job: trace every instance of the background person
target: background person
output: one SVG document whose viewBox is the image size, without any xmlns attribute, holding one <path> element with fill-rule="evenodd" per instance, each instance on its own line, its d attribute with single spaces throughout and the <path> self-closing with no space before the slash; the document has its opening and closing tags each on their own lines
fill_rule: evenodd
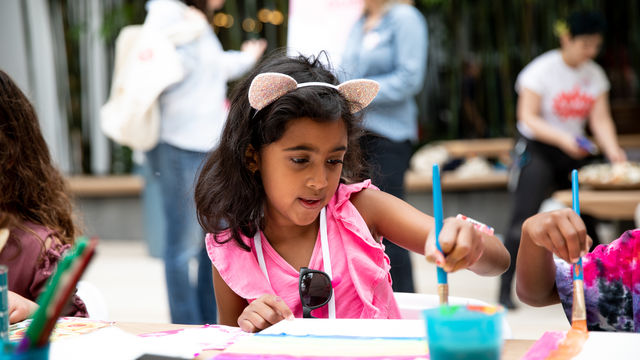
<svg viewBox="0 0 640 360">
<path fill-rule="evenodd" d="M 570 170 L 582 167 L 589 152 L 577 139 L 584 139 L 587 123 L 603 154 L 612 162 L 626 161 L 626 155 L 617 142 L 615 127 L 610 112 L 608 97 L 610 85 L 602 68 L 593 61 L 601 47 L 605 25 L 603 17 L 598 13 L 581 11 L 572 13 L 568 18 L 566 26 L 561 26 L 559 32 L 560 48 L 546 52 L 536 58 L 522 70 L 516 81 L 516 89 L 519 95 L 517 107 L 517 127 L 520 137 L 514 149 L 518 156 L 513 163 L 519 173 L 513 197 L 513 210 L 506 236 L 505 244 L 512 257 L 510 269 L 501 277 L 499 300 L 507 309 L 515 307 L 511 298 L 511 285 L 514 273 L 522 223 L 528 218 L 537 213 L 543 200 L 550 196 L 554 190 L 570 188 Z M 598 243 L 594 219 L 583 215 L 590 236 Z"/>
<path fill-rule="evenodd" d="M 427 60 L 427 24 L 420 12 L 412 6 L 401 1 L 385 0 L 364 0 L 364 15 L 355 23 L 350 33 L 343 55 L 341 67 L 344 72 L 344 79 L 365 78 L 377 81 L 380 85 L 379 93 L 367 110 L 365 116 L 364 125 L 367 135 L 362 138 L 361 144 L 365 158 L 370 167 L 370 176 L 374 184 L 382 190 L 399 198 L 404 198 L 404 175 L 408 168 L 413 149 L 411 144 L 418 139 L 417 115 L 418 109 L 414 98 L 422 90 Z M 384 239 L 385 250 L 391 260 L 391 273 L 394 291 L 405 292 L 413 292 L 414 288 L 411 264 L 408 251 Z"/>
<path fill-rule="evenodd" d="M 241 75 L 251 68 L 264 51 L 267 43 L 263 40 L 246 41 L 242 46 L 242 51 L 224 51 L 211 26 L 207 23 L 204 32 L 193 41 L 175 48 L 183 63 L 185 75 L 183 80 L 164 91 L 159 98 L 161 118 L 160 140 L 158 145 L 146 154 L 153 172 L 160 184 L 166 225 L 166 243 L 164 249 L 165 274 L 172 322 L 184 324 L 216 323 L 216 308 L 213 293 L 211 269 L 202 241 L 204 235 L 197 221 L 193 199 L 193 187 L 197 171 L 207 152 L 216 146 L 219 137 L 226 118 L 225 98 L 228 81 Z M 225 0 L 192 1 L 154 0 L 147 4 L 148 13 L 144 25 L 145 29 L 161 31 L 165 28 L 191 22 L 207 22 L 205 14 L 222 8 Z M 196 284 L 190 282 L 189 265 L 192 260 L 199 262 Z"/>
</svg>

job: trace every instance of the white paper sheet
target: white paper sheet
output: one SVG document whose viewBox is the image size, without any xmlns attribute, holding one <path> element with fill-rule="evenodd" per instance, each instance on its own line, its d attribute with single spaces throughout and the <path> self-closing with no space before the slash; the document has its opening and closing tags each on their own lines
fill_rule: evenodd
<svg viewBox="0 0 640 360">
<path fill-rule="evenodd" d="M 609 359 L 613 360 L 630 359 L 640 359 L 640 334 L 632 333 L 596 332 L 589 332 L 589 336 L 580 354 L 573 359 L 578 360 L 596 360 Z"/>
<path fill-rule="evenodd" d="M 359 336 L 393 338 L 415 338 L 419 337 L 424 338 L 426 334 L 424 320 L 399 320 L 377 319 L 296 319 L 294 320 L 284 320 L 262 331 L 261 334 L 315 335 L 326 336 Z"/>
</svg>

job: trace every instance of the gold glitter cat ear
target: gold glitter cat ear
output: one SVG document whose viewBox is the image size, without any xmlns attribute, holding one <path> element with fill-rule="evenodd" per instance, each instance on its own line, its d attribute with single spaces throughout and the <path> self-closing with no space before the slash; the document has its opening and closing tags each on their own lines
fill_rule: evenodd
<svg viewBox="0 0 640 360">
<path fill-rule="evenodd" d="M 338 85 L 338 89 L 351 104 L 351 112 L 354 113 L 359 111 L 368 106 L 378 93 L 380 87 L 379 83 L 373 80 L 365 79 L 355 79 L 344 82 Z"/>
<path fill-rule="evenodd" d="M 249 89 L 249 102 L 252 108 L 259 110 L 270 104 L 285 94 L 298 88 L 312 86 L 321 86 L 333 88 L 341 93 L 351 104 L 350 111 L 353 113 L 361 110 L 367 106 L 375 97 L 379 89 L 379 85 L 376 81 L 365 79 L 350 80 L 337 86 L 328 83 L 320 82 L 309 82 L 297 84 L 296 80 L 289 76 L 281 73 L 263 73 L 258 75 L 253 79 Z"/>
<path fill-rule="evenodd" d="M 295 79 L 287 75 L 280 73 L 270 73 L 262 73 L 258 75 L 253 79 L 249 89 L 249 102 L 251 107 L 259 111 L 285 94 L 296 89 L 298 85 Z"/>
</svg>

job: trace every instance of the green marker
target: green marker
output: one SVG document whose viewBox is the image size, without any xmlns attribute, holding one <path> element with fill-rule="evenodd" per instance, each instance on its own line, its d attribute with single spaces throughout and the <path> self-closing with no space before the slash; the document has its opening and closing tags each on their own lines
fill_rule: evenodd
<svg viewBox="0 0 640 360">
<path fill-rule="evenodd" d="M 42 331 L 47 321 L 48 309 L 58 290 L 59 283 L 62 276 L 71 266 L 79 254 L 82 254 L 87 244 L 87 238 L 81 236 L 75 246 L 63 259 L 58 265 L 56 271 L 50 280 L 45 290 L 38 299 L 38 308 L 35 313 L 31 324 L 27 329 L 24 337 L 18 346 L 17 351 L 22 353 L 31 347 L 34 347 L 36 343 L 41 336 Z"/>
<path fill-rule="evenodd" d="M 9 340 L 9 319 L 8 290 L 8 267 L 4 265 L 0 265 L 0 338 L 5 342 Z"/>
</svg>

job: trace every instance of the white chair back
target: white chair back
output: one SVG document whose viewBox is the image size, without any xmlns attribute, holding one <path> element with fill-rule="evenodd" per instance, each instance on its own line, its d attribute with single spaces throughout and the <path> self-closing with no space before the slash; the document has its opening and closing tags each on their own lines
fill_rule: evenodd
<svg viewBox="0 0 640 360">
<path fill-rule="evenodd" d="M 77 282 L 77 290 L 76 295 L 85 303 L 88 313 L 90 319 L 108 321 L 108 309 L 101 291 L 93 283 L 83 280 Z"/>
</svg>

